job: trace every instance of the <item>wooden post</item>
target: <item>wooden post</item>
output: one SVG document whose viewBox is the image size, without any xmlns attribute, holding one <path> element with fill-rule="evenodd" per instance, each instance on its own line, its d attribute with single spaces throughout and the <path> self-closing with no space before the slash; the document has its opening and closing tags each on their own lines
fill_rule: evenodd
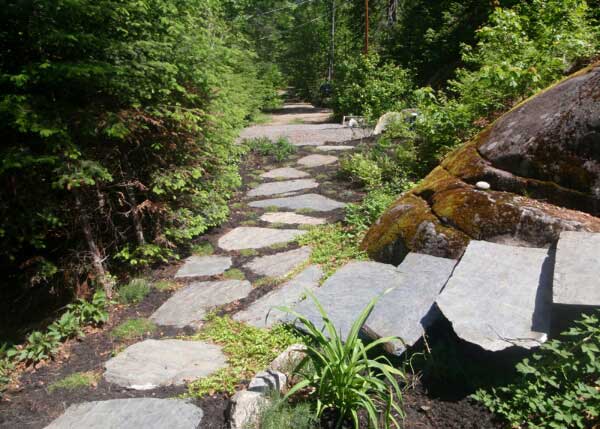
<svg viewBox="0 0 600 429">
<path fill-rule="evenodd" d="M 365 0 L 365 46 L 364 51 L 365 55 L 367 55 L 369 50 L 369 1 Z"/>
</svg>

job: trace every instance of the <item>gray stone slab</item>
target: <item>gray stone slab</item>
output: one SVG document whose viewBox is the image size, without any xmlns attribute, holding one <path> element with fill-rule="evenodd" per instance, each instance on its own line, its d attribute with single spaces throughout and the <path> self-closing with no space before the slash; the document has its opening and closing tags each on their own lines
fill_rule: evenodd
<svg viewBox="0 0 600 429">
<path fill-rule="evenodd" d="M 245 264 L 244 267 L 259 275 L 271 277 L 281 277 L 291 273 L 295 269 L 309 259 L 311 252 L 311 248 L 307 246 L 292 250 L 255 258 L 251 261 Z"/>
<path fill-rule="evenodd" d="M 256 249 L 266 247 L 277 244 L 289 242 L 301 235 L 305 234 L 306 231 L 291 229 L 276 229 L 256 227 L 237 227 L 227 233 L 218 239 L 218 246 L 226 251 L 248 249 Z M 288 197 L 292 199 L 297 197 Z"/>
<path fill-rule="evenodd" d="M 355 147 L 354 146 L 340 145 L 322 145 L 324 146 L 319 146 L 318 145 L 317 150 L 322 151 L 346 151 L 355 149 Z"/>
<path fill-rule="evenodd" d="M 203 412 L 200 408 L 184 400 L 176 399 L 134 398 L 88 402 L 71 405 L 62 416 L 53 421 L 46 429 L 132 429 L 136 428 L 153 429 L 196 429 L 202 420 Z"/>
<path fill-rule="evenodd" d="M 400 338 L 388 346 L 389 352 L 399 355 L 409 346 L 414 344 L 423 334 L 424 330 L 436 317 L 434 302 L 452 272 L 457 261 L 426 255 L 410 253 L 400 267 L 374 262 L 354 262 L 346 265 L 329 278 L 315 293 L 315 294 L 344 339 L 356 318 L 373 298 L 381 296 L 363 329 L 363 334 L 373 339 L 389 336 Z M 296 306 L 295 310 L 307 316 L 317 326 L 322 326 L 322 319 L 312 300 L 307 299 Z"/>
<path fill-rule="evenodd" d="M 310 216 L 303 215 L 291 212 L 270 212 L 262 215 L 260 218 L 263 221 L 271 223 L 293 224 L 314 225 L 319 225 L 324 224 L 328 221 L 323 218 L 318 218 Z"/>
<path fill-rule="evenodd" d="M 310 155 L 300 158 L 297 163 L 303 166 L 311 168 L 312 167 L 316 167 L 323 166 L 335 163 L 338 159 L 337 157 L 329 155 L 321 155 L 316 154 Z"/>
<path fill-rule="evenodd" d="M 148 390 L 163 386 L 180 385 L 208 376 L 217 370 L 226 366 L 226 358 L 219 346 L 198 341 L 186 341 L 173 339 L 161 340 L 148 339 L 130 346 L 116 356 L 105 363 L 104 377 L 108 382 L 116 384 L 122 387 L 137 390 Z"/>
<path fill-rule="evenodd" d="M 548 249 L 542 249 L 510 246 L 480 241 L 471 241 L 445 288 L 438 298 L 437 303 L 443 314 L 452 324 L 454 330 L 459 337 L 490 351 L 498 351 L 514 346 L 529 348 L 539 345 L 545 341 L 550 327 L 550 310 L 553 256 Z"/>
<path fill-rule="evenodd" d="M 564 231 L 561 234 L 557 245 L 553 287 L 553 304 L 559 304 L 581 306 L 600 306 L 600 234 L 583 232 Z"/>
<path fill-rule="evenodd" d="M 255 188 L 248 191 L 247 196 L 252 197 L 267 196 L 286 193 L 299 191 L 300 190 L 313 189 L 319 186 L 319 183 L 312 179 L 298 179 L 294 180 L 271 182 L 261 184 Z"/>
<path fill-rule="evenodd" d="M 260 175 L 262 178 L 279 179 L 295 179 L 308 177 L 309 173 L 294 168 L 286 167 L 274 169 Z"/>
<path fill-rule="evenodd" d="M 285 283 L 280 287 L 268 293 L 253 303 L 246 309 L 237 313 L 232 317 L 236 320 L 241 321 L 260 328 L 269 327 L 273 325 L 284 318 L 285 314 L 273 308 L 279 306 L 292 306 L 301 300 L 306 290 L 314 290 L 318 288 L 320 279 L 323 275 L 322 270 L 317 266 L 310 266 L 293 279 Z"/>
<path fill-rule="evenodd" d="M 339 202 L 318 194 L 305 194 L 291 197 L 269 199 L 250 202 L 248 205 L 252 207 L 263 208 L 273 206 L 280 208 L 284 208 L 293 210 L 308 209 L 321 212 L 331 211 L 336 209 L 345 207 L 346 203 Z"/>
<path fill-rule="evenodd" d="M 192 256 L 186 259 L 182 267 L 176 273 L 175 278 L 181 278 L 218 275 L 223 273 L 226 270 L 230 268 L 232 264 L 232 259 L 227 256 L 210 255 L 212 256 Z"/>
<path fill-rule="evenodd" d="M 187 326 L 198 327 L 209 311 L 214 308 L 245 297 L 249 294 L 252 289 L 251 285 L 248 281 L 234 280 L 223 280 L 225 281 L 202 282 L 196 282 L 192 283 L 178 291 L 165 302 L 152 314 L 151 319 L 159 325 L 166 326 L 171 326 L 182 328 Z"/>
</svg>

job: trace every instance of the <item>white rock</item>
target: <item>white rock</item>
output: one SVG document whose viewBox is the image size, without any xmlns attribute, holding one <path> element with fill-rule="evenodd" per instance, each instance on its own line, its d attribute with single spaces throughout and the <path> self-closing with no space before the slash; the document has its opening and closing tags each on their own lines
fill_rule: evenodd
<svg viewBox="0 0 600 429">
<path fill-rule="evenodd" d="M 268 400 L 262 393 L 245 390 L 240 390 L 231 398 L 230 411 L 230 429 L 247 429 L 257 427 L 260 412 L 263 407 L 267 406 Z"/>
<path fill-rule="evenodd" d="M 492 187 L 491 186 L 488 182 L 483 181 L 479 181 L 476 183 L 476 187 L 479 189 L 484 190 L 488 190 Z"/>
</svg>

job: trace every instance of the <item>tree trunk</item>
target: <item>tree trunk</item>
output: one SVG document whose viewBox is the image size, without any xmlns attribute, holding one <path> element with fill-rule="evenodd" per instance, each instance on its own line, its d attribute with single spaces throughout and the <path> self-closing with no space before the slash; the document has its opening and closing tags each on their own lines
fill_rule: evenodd
<svg viewBox="0 0 600 429">
<path fill-rule="evenodd" d="M 145 245 L 146 242 L 140 216 L 139 215 L 137 201 L 134 189 L 128 184 L 125 185 L 128 197 L 131 207 L 131 215 L 136 237 L 139 245 Z"/>
</svg>

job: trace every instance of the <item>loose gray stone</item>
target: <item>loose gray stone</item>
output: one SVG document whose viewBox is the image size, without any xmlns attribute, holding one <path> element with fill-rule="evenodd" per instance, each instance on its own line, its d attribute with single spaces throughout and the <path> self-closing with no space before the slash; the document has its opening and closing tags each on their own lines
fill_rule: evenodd
<svg viewBox="0 0 600 429">
<path fill-rule="evenodd" d="M 308 260 L 311 253 L 311 248 L 306 246 L 301 248 L 270 255 L 255 258 L 243 266 L 258 275 L 272 277 L 281 277 L 290 273 L 296 268 Z"/>
<path fill-rule="evenodd" d="M 192 256 L 186 259 L 184 264 L 178 271 L 175 276 L 175 278 L 197 277 L 202 276 L 210 276 L 222 274 L 226 270 L 232 266 L 232 258 L 225 256 L 211 255 L 213 256 Z"/>
<path fill-rule="evenodd" d="M 406 346 L 411 346 L 423 335 L 424 329 L 436 319 L 433 303 L 451 274 L 457 261 L 422 254 L 410 253 L 399 267 L 375 262 L 355 262 L 348 264 L 334 274 L 314 293 L 327 312 L 329 317 L 344 339 L 357 317 L 373 298 L 381 296 L 363 329 L 364 334 L 374 339 L 389 336 L 397 337 L 401 340 L 388 345 L 389 352 L 398 355 L 404 352 Z M 322 318 L 311 300 L 305 300 L 295 307 L 296 311 L 307 316 L 317 326 L 323 326 Z"/>
<path fill-rule="evenodd" d="M 122 387 L 138 390 L 148 390 L 163 386 L 180 385 L 209 375 L 221 368 L 226 366 L 226 359 L 219 346 L 197 341 L 187 341 L 171 339 L 163 340 L 148 339 L 130 346 L 116 356 L 105 363 L 104 377 L 108 382 L 116 384 Z"/>
<path fill-rule="evenodd" d="M 278 168 L 267 172 L 260 175 L 262 178 L 281 179 L 291 179 L 304 178 L 309 176 L 309 173 L 294 168 L 286 167 Z"/>
<path fill-rule="evenodd" d="M 344 151 L 356 149 L 355 148 L 354 146 L 338 145 L 322 145 L 324 146 L 319 146 L 318 145 L 317 150 L 322 151 Z"/>
<path fill-rule="evenodd" d="M 583 232 L 563 231 L 560 236 L 557 246 L 553 288 L 553 303 L 558 304 L 584 306 L 600 306 L 600 234 Z"/>
<path fill-rule="evenodd" d="M 198 327 L 205 316 L 210 310 L 218 306 L 246 297 L 252 289 L 251 285 L 248 281 L 232 280 L 223 280 L 225 281 L 202 282 L 195 282 L 178 291 L 172 296 L 155 311 L 150 318 L 159 325 L 168 326 L 174 326 L 180 328 L 187 326 L 191 326 Z"/>
<path fill-rule="evenodd" d="M 313 290 L 317 289 L 319 285 L 319 281 L 323 275 L 322 270 L 317 266 L 310 266 L 293 279 L 287 282 L 277 289 L 271 291 L 251 304 L 248 308 L 235 314 L 233 318 L 259 328 L 270 327 L 285 317 L 285 313 L 275 309 L 275 307 L 282 306 L 286 306 L 291 307 L 302 299 L 306 290 Z"/>
<path fill-rule="evenodd" d="M 308 209 L 321 212 L 330 211 L 347 206 L 345 204 L 323 196 L 318 194 L 304 194 L 297 196 L 291 197 L 270 199 L 251 202 L 248 205 L 252 207 L 263 208 L 272 206 L 294 210 L 304 209 Z"/>
<path fill-rule="evenodd" d="M 437 304 L 447 319 L 452 323 L 454 331 L 461 338 L 491 351 L 498 351 L 513 346 L 529 348 L 539 345 L 545 341 L 550 327 L 550 310 L 553 255 L 546 249 L 541 249 L 510 246 L 480 241 L 471 241 L 445 288 L 437 300 Z"/>
<path fill-rule="evenodd" d="M 287 376 L 280 372 L 272 370 L 258 372 L 248 385 L 248 391 L 258 392 L 266 394 L 272 391 L 277 391 L 283 394 L 287 389 Z"/>
<path fill-rule="evenodd" d="M 203 412 L 200 408 L 186 401 L 177 399 L 133 398 L 89 402 L 71 405 L 62 416 L 53 421 L 46 429 L 74 429 L 78 428 L 95 429 L 130 429 L 134 428 L 155 429 L 196 429 L 202 420 Z"/>
<path fill-rule="evenodd" d="M 269 401 L 262 393 L 245 390 L 240 390 L 231 398 L 230 411 L 230 429 L 245 429 L 252 428 L 257 426 L 260 412 L 263 407 L 267 406 Z"/>
<path fill-rule="evenodd" d="M 295 344 L 291 345 L 273 360 L 269 366 L 269 369 L 291 375 L 304 358 L 306 355 L 306 346 L 302 344 Z"/>
<path fill-rule="evenodd" d="M 228 251 L 246 249 L 256 249 L 282 243 L 288 242 L 306 233 L 306 231 L 291 229 L 275 229 L 256 227 L 237 227 L 224 235 L 219 239 L 218 244 L 221 248 Z M 291 198 L 298 198 L 296 197 L 288 197 Z"/>
<path fill-rule="evenodd" d="M 251 197 L 266 196 L 280 194 L 315 188 L 320 184 L 313 179 L 298 179 L 294 180 L 264 183 L 249 191 L 246 196 Z"/>
<path fill-rule="evenodd" d="M 272 223 L 293 224 L 316 225 L 324 224 L 328 221 L 323 218 L 319 218 L 298 214 L 291 212 L 270 212 L 262 215 L 260 218 L 263 221 Z"/>
<path fill-rule="evenodd" d="M 297 162 L 301 165 L 309 168 L 313 167 L 317 167 L 331 164 L 336 162 L 338 159 L 337 157 L 329 155 L 320 155 L 314 154 L 316 155 L 309 155 L 299 159 Z"/>
</svg>

